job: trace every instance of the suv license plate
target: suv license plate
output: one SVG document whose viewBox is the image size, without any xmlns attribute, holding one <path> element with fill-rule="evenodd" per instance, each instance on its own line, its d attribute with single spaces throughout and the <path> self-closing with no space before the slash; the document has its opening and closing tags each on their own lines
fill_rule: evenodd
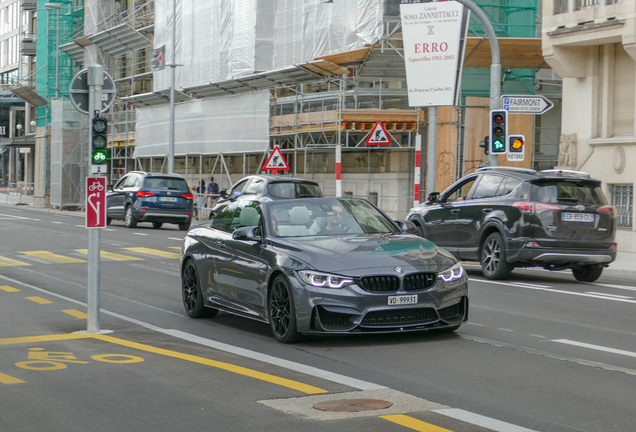
<svg viewBox="0 0 636 432">
<path fill-rule="evenodd" d="M 177 198 L 173 197 L 159 197 L 159 200 L 165 202 L 176 202 L 177 200 Z"/>
<path fill-rule="evenodd" d="M 581 222 L 594 222 L 594 215 L 589 213 L 571 213 L 566 212 L 562 213 L 562 221 Z"/>
<path fill-rule="evenodd" d="M 396 305 L 417 304 L 418 302 L 418 295 L 403 295 L 399 296 L 389 296 L 388 299 L 388 305 L 393 306 L 391 305 Z"/>
</svg>

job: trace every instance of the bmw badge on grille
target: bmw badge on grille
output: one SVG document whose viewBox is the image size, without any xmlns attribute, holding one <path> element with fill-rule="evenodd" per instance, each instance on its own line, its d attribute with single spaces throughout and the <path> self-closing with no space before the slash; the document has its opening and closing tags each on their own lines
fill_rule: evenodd
<svg viewBox="0 0 636 432">
<path fill-rule="evenodd" d="M 395 267 L 394 270 L 397 273 L 403 273 L 403 269 L 400 267 Z"/>
</svg>

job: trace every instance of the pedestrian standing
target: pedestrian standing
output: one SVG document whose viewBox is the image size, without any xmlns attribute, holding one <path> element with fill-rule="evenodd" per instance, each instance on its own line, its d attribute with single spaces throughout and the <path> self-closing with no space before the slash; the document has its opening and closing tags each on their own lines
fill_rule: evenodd
<svg viewBox="0 0 636 432">
<path fill-rule="evenodd" d="M 198 214 L 195 209 L 195 217 L 202 221 L 205 217 L 205 206 L 206 202 L 205 197 L 205 193 L 206 189 L 204 180 L 201 180 L 199 185 L 196 190 L 197 192 L 197 200 Z"/>
<path fill-rule="evenodd" d="M 214 178 L 212 175 L 208 184 L 207 190 L 208 200 L 208 208 L 212 209 L 215 205 L 219 197 L 219 188 L 218 183 L 214 182 Z"/>
</svg>

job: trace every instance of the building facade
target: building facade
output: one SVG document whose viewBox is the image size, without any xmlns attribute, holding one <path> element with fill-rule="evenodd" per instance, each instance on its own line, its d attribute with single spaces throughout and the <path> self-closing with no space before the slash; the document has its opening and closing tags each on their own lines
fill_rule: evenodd
<svg viewBox="0 0 636 432">
<path fill-rule="evenodd" d="M 562 131 L 559 158 L 559 167 L 589 172 L 592 177 L 602 180 L 605 193 L 618 210 L 618 224 L 620 228 L 617 237 L 619 250 L 635 252 L 636 248 L 633 221 L 633 191 L 636 180 L 636 127 L 636 38 L 634 30 L 636 23 L 636 2 L 615 0 L 543 0 L 543 28 L 542 45 L 545 59 L 563 79 Z"/>
</svg>

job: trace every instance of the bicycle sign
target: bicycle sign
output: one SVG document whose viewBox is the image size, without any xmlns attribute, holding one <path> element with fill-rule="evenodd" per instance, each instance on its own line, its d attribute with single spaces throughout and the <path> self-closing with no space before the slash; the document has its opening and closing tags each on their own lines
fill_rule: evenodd
<svg viewBox="0 0 636 432">
<path fill-rule="evenodd" d="M 86 215 L 85 228 L 106 228 L 106 177 L 88 177 L 86 180 Z"/>
<path fill-rule="evenodd" d="M 43 348 L 29 348 L 28 360 L 15 363 L 18 368 L 39 371 L 45 371 L 58 370 L 67 368 L 67 364 L 87 364 L 90 362 L 78 360 L 71 352 L 45 352 Z M 137 363 L 144 362 L 143 358 L 137 356 L 118 354 L 101 354 L 92 356 L 91 359 L 101 362 L 120 364 Z"/>
</svg>

